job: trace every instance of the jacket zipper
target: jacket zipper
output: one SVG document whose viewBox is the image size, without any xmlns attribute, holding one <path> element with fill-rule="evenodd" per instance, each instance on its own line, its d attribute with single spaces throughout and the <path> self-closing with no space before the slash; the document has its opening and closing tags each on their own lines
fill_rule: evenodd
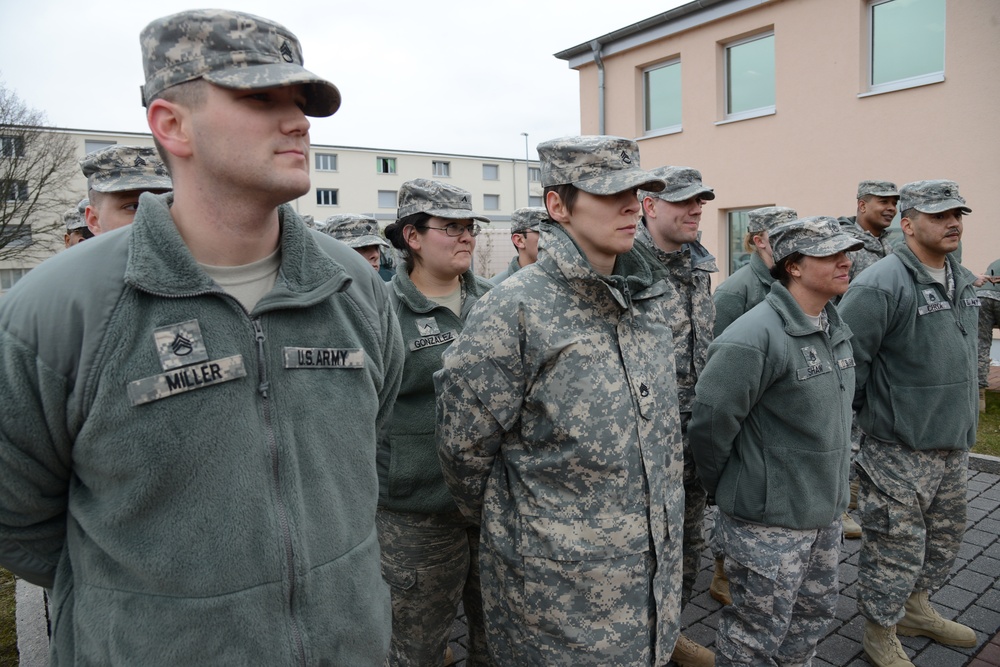
<svg viewBox="0 0 1000 667">
<path fill-rule="evenodd" d="M 278 450 L 271 415 L 271 402 L 268 395 L 269 383 L 267 376 L 265 351 L 264 347 L 265 337 L 259 317 L 251 318 L 257 344 L 258 368 L 258 392 L 262 399 L 265 430 L 272 463 L 272 480 L 275 486 L 275 495 L 284 545 L 289 582 L 287 602 L 292 624 L 292 632 L 300 663 L 306 665 L 304 645 L 294 606 L 296 590 L 296 579 L 294 565 L 294 555 L 287 512 L 280 487 L 279 462 Z"/>
</svg>

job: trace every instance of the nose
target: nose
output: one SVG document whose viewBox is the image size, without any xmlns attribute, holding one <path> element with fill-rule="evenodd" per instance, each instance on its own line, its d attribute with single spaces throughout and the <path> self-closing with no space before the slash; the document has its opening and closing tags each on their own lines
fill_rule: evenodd
<svg viewBox="0 0 1000 667">
<path fill-rule="evenodd" d="M 310 130 L 311 124 L 304 112 L 297 105 L 292 104 L 287 117 L 283 122 L 282 128 L 285 134 L 299 136 L 307 136 Z"/>
</svg>

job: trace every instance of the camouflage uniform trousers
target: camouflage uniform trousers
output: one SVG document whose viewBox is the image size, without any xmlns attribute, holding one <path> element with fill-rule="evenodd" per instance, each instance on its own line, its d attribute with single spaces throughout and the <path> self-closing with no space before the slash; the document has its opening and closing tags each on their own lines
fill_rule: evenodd
<svg viewBox="0 0 1000 667">
<path fill-rule="evenodd" d="M 990 366 L 990 353 L 993 337 L 994 328 L 1000 327 L 1000 300 L 985 297 L 979 293 L 981 304 L 979 318 L 978 356 L 979 366 L 979 388 L 986 388 L 988 384 L 988 378 Z"/>
<path fill-rule="evenodd" d="M 733 604 L 723 608 L 716 636 L 716 666 L 737 665 L 770 666 L 810 665 L 818 643 L 834 620 L 839 592 L 838 567 L 842 529 L 839 515 L 830 525 L 820 529 L 802 530 L 760 525 L 742 521 L 719 511 L 719 528 L 727 558 L 726 567 Z"/>
<path fill-rule="evenodd" d="M 707 500 L 707 494 L 696 473 L 695 463 L 691 453 L 687 433 L 687 425 L 691 418 L 691 412 L 682 412 L 680 416 L 683 445 L 684 466 L 683 471 L 684 501 L 683 546 L 682 608 L 689 602 L 700 567 L 701 557 L 706 545 L 703 532 L 703 523 Z"/>
<path fill-rule="evenodd" d="M 402 513 L 378 508 L 376 522 L 381 550 L 382 575 L 390 587 L 392 602 L 392 630 L 390 650 L 386 663 L 388 667 L 439 667 L 442 663 L 459 602 L 463 602 L 468 625 L 469 655 L 467 663 L 470 667 L 492 665 L 487 653 L 479 572 L 479 527 L 471 525 L 459 512 L 440 514 Z"/>
<path fill-rule="evenodd" d="M 914 450 L 904 445 L 885 442 L 866 435 L 859 460 L 860 474 L 859 508 L 861 513 L 863 530 L 859 567 L 858 607 L 862 615 L 885 628 L 895 624 L 904 616 L 904 603 L 914 590 L 935 591 L 945 583 L 960 547 L 966 526 L 968 453 L 963 450 Z"/>
</svg>

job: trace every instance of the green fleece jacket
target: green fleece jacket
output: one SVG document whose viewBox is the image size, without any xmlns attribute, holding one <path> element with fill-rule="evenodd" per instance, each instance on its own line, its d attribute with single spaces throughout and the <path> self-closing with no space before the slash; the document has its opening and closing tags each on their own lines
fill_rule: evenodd
<svg viewBox="0 0 1000 667">
<path fill-rule="evenodd" d="M 437 513 L 454 512 L 458 510 L 444 479 L 437 453 L 435 410 L 435 394 L 433 374 L 442 367 L 442 355 L 462 330 L 465 319 L 475 302 L 493 286 L 469 270 L 461 277 L 462 305 L 460 316 L 428 299 L 415 286 L 405 269 L 397 272 L 389 286 L 392 305 L 400 324 L 404 342 L 405 357 L 402 383 L 387 431 L 380 441 L 378 450 L 379 506 L 396 512 Z"/>
<path fill-rule="evenodd" d="M 854 405 L 862 431 L 880 440 L 902 444 L 915 449 L 969 449 L 975 443 L 978 418 L 977 342 L 979 303 L 973 284 L 975 276 L 949 255 L 948 261 L 955 283 L 954 297 L 949 299 L 944 288 L 933 280 L 906 244 L 856 277 L 839 305 L 841 315 L 855 333 L 854 345 L 857 364 Z"/>
<path fill-rule="evenodd" d="M 761 302 L 767 295 L 774 280 L 770 275 L 768 267 L 757 253 L 753 253 L 749 263 L 737 270 L 718 287 L 712 296 L 715 307 L 714 336 L 718 337 L 730 324 Z"/>
<path fill-rule="evenodd" d="M 354 250 L 308 229 L 288 206 L 281 206 L 281 264 L 274 288 L 248 313 L 198 266 L 172 221 L 171 194 L 141 196 L 134 224 L 71 248 L 31 271 L 0 303 L 0 565 L 51 590 L 52 665 L 251 665 L 380 664 L 387 650 L 391 617 L 388 591 L 381 578 L 374 517 L 377 499 L 376 436 L 391 409 L 402 371 L 402 342 L 380 278 Z"/>
<path fill-rule="evenodd" d="M 730 326 L 709 348 L 708 361 L 696 385 L 696 399 L 687 430 L 698 473 L 708 493 L 714 495 L 720 510 L 733 517 L 758 524 L 804 530 L 828 527 L 846 508 L 849 500 L 848 469 L 850 458 L 851 401 L 855 387 L 850 328 L 844 324 L 832 304 L 825 307 L 830 333 L 816 330 L 786 288 L 776 281 L 764 301 Z"/>
</svg>

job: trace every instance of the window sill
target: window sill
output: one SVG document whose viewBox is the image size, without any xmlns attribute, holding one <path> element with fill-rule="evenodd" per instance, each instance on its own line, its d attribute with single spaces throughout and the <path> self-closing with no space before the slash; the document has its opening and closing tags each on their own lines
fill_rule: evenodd
<svg viewBox="0 0 1000 667">
<path fill-rule="evenodd" d="M 908 78 L 895 81 L 870 87 L 868 91 L 858 94 L 858 98 L 862 98 L 919 87 L 944 82 L 945 78 L 943 71 L 934 74 Z"/>
<path fill-rule="evenodd" d="M 637 141 L 675 134 L 682 132 L 682 125 L 676 125 L 674 126 L 648 131 L 643 135 L 636 139 Z"/>
<path fill-rule="evenodd" d="M 764 107 L 730 115 L 723 120 L 714 122 L 716 126 L 772 115 L 776 115 L 776 107 L 772 105 L 768 107 Z"/>
</svg>

